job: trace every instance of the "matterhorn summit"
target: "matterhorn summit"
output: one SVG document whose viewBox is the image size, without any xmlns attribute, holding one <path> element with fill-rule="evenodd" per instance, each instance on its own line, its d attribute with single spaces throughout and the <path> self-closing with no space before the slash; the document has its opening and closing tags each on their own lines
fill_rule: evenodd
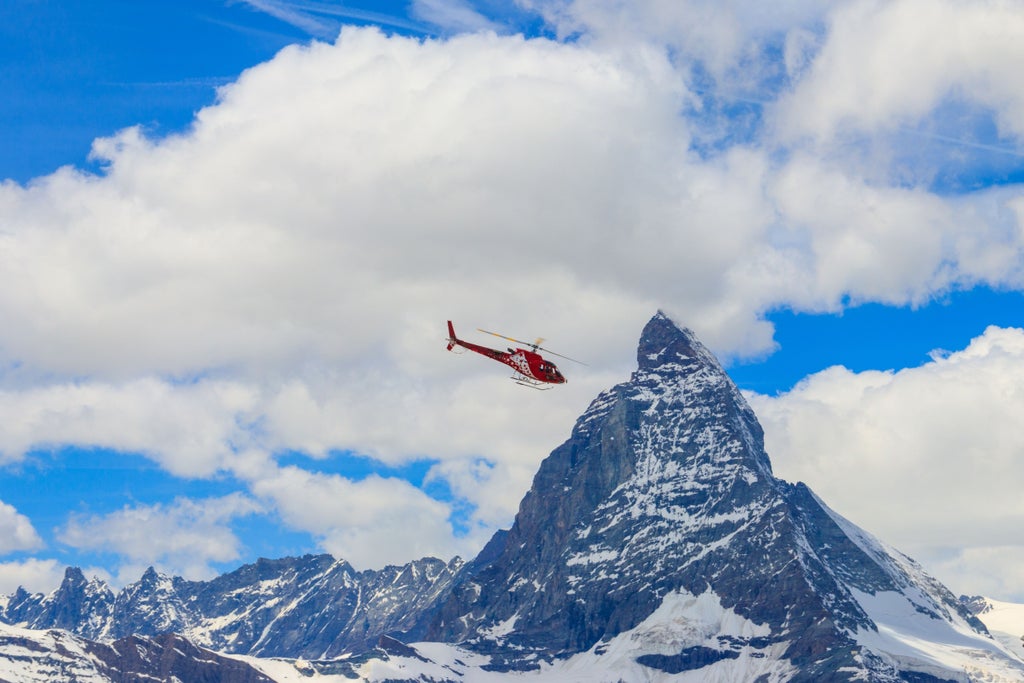
<svg viewBox="0 0 1024 683">
<path fill-rule="evenodd" d="M 509 532 L 499 534 L 465 573 L 428 632 L 433 639 L 456 643 L 492 658 L 494 667 L 518 670 L 549 667 L 571 659 L 576 670 L 590 670 L 597 680 L 649 680 L 652 675 L 701 674 L 692 680 L 903 681 L 956 680 L 975 661 L 1006 661 L 1007 680 L 1024 680 L 1024 668 L 997 644 L 949 591 L 923 573 L 912 560 L 892 550 L 831 511 L 803 484 L 792 485 L 774 477 L 755 415 L 713 355 L 689 332 L 659 312 L 644 328 L 638 348 L 638 368 L 631 378 L 598 396 L 576 424 L 570 438 L 543 462 Z"/>
</svg>

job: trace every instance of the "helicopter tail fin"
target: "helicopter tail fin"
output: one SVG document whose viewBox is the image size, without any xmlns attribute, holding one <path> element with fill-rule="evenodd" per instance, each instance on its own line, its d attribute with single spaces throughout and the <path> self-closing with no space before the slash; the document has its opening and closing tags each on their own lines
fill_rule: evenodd
<svg viewBox="0 0 1024 683">
<path fill-rule="evenodd" d="M 447 350 L 451 351 L 458 341 L 454 331 L 453 325 L 450 320 L 447 322 L 449 335 L 448 339 Z"/>
</svg>

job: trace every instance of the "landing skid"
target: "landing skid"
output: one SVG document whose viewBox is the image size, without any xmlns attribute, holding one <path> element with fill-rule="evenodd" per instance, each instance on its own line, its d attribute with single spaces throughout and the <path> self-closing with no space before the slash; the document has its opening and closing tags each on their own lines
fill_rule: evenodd
<svg viewBox="0 0 1024 683">
<path fill-rule="evenodd" d="M 550 390 L 553 386 L 552 384 L 539 381 L 535 379 L 518 372 L 516 372 L 509 378 L 520 385 L 542 391 Z"/>
</svg>

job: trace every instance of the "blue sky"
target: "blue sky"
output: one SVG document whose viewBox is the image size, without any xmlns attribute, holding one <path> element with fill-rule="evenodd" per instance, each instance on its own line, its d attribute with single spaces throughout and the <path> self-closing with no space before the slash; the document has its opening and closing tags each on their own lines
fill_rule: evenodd
<svg viewBox="0 0 1024 683">
<path fill-rule="evenodd" d="M 0 369 L 0 530 L 0 589 L 50 590 L 69 563 L 124 584 L 148 566 L 198 579 L 258 558 L 328 551 L 364 567 L 434 555 L 471 554 L 512 516 L 540 460 L 567 436 L 574 420 L 598 391 L 628 377 L 639 329 L 658 307 L 693 329 L 723 360 L 760 415 L 777 475 L 806 482 L 839 512 L 911 555 L 956 591 L 1024 601 L 1019 495 L 1024 448 L 1013 417 L 1021 406 L 1024 303 L 1024 85 L 1013 65 L 1024 12 L 975 2 L 782 2 L 775 12 L 690 0 L 670 9 L 642 1 L 621 12 L 614 2 L 539 1 L 511 11 L 504 3 L 427 0 L 386 3 L 198 0 L 178 3 L 14 1 L 3 6 L 0 191 Z M 447 317 L 461 329 L 490 328 L 521 338 L 543 335 L 557 351 L 588 360 L 560 390 L 536 396 L 507 382 L 498 367 L 443 352 Z"/>
</svg>

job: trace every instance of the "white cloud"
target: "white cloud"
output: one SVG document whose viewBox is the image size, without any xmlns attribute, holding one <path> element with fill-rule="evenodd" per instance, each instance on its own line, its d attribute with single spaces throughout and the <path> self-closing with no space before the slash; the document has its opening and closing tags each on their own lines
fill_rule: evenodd
<svg viewBox="0 0 1024 683">
<path fill-rule="evenodd" d="M 263 511 L 252 498 L 236 493 L 219 498 L 199 500 L 177 499 L 169 504 L 127 506 L 115 512 L 102 515 L 73 514 L 57 536 L 62 543 L 81 550 L 115 553 L 122 558 L 118 573 L 120 582 L 134 581 L 149 565 L 170 574 L 192 579 L 206 579 L 216 574 L 210 564 L 237 560 L 241 554 L 241 544 L 229 527 L 229 522 L 240 517 Z"/>
<path fill-rule="evenodd" d="M 768 271 L 743 273 L 744 287 L 764 277 L 758 305 L 765 306 L 775 300 L 803 310 L 840 311 L 845 300 L 881 302 L 896 305 L 921 305 L 956 286 L 970 286 L 982 282 L 997 286 L 1021 287 L 1024 282 L 1024 242 L 1021 238 L 1020 188 L 993 189 L 958 198 L 944 198 L 921 189 L 879 186 L 841 167 L 806 154 L 797 154 L 771 178 L 769 190 L 780 219 L 773 231 L 774 248 L 762 257 L 784 264 Z"/>
<path fill-rule="evenodd" d="M 450 490 L 457 501 L 467 501 L 473 505 L 472 513 L 465 522 L 471 531 L 491 532 L 499 528 L 509 528 L 524 494 L 529 488 L 539 463 L 526 458 L 500 460 L 496 462 L 482 459 L 467 458 L 446 460 L 433 467 L 428 474 L 427 481 L 443 482 Z M 483 541 L 489 540 L 478 535 L 473 539 Z"/>
<path fill-rule="evenodd" d="M 357 483 L 336 475 L 314 474 L 296 467 L 284 467 L 270 475 L 253 482 L 252 489 L 255 494 L 271 500 L 286 524 L 315 535 L 326 552 L 345 559 L 358 568 L 373 568 L 391 564 L 402 564 L 416 558 L 433 556 L 448 560 L 452 555 L 453 544 L 448 505 L 430 498 L 405 480 L 372 475 Z M 482 539 L 472 538 L 463 542 L 463 548 L 475 553 L 482 544 Z"/>
<path fill-rule="evenodd" d="M 337 43 L 292 47 L 242 75 L 181 135 L 153 141 L 131 128 L 93 146 L 108 172 L 98 177 L 65 169 L 26 186 L 0 185 L 0 403 L 0 458 L 14 461 L 34 447 L 71 442 L 144 453 L 181 477 L 232 471 L 275 504 L 291 525 L 318 535 L 325 547 L 361 563 L 408 560 L 420 549 L 444 556 L 469 542 L 450 537 L 448 507 L 395 480 L 351 481 L 274 467 L 269 454 L 295 448 L 320 457 L 338 448 L 396 463 L 431 456 L 456 493 L 478 507 L 473 523 L 505 525 L 541 459 L 562 441 L 593 395 L 627 376 L 641 325 L 662 306 L 724 356 L 771 350 L 772 330 L 759 316 L 772 307 L 838 312 L 847 300 L 918 304 L 958 284 L 1022 285 L 1022 202 L 1019 187 L 952 198 L 887 182 L 854 154 L 779 147 L 774 135 L 829 137 L 850 124 L 865 134 L 926 114 L 952 89 L 998 112 L 1005 131 L 1017 131 L 1015 77 L 991 55 L 1015 55 L 1004 39 L 959 71 L 936 76 L 960 48 L 929 45 L 909 71 L 924 78 L 922 89 L 889 87 L 851 120 L 848 103 L 871 85 L 871 63 L 858 65 L 854 53 L 891 56 L 887 29 L 922 43 L 907 2 L 839 5 L 824 37 L 813 28 L 833 3 L 795 2 L 764 10 L 762 5 L 706 3 L 564 3 L 555 8 L 571 31 L 584 27 L 600 38 L 572 44 L 482 34 L 421 42 L 346 28 Z M 771 116 L 777 128 L 703 157 L 692 151 L 695 100 L 685 86 L 693 58 L 740 79 L 745 69 L 783 70 L 796 86 Z M 551 348 L 589 362 L 589 369 L 562 363 L 570 384 L 546 395 L 509 385 L 501 367 L 477 356 L 444 353 L 445 319 L 470 338 L 477 325 L 527 339 L 544 334 Z M 141 516 L 195 526 L 179 508 L 126 511 L 119 517 L 78 519 L 67 532 L 100 529 L 117 536 L 120 521 Z M 976 47 L 988 22 L 976 5 L 936 5 L 925 17 L 964 17 L 965 40 Z M 401 498 L 422 543 L 417 546 L 379 501 Z M 316 514 L 301 510 L 302 485 L 317 494 Z M 778 39 L 781 66 L 759 47 Z M 827 86 L 849 76 L 851 94 Z M 972 78 L 998 65 L 985 84 Z M 486 460 L 493 474 L 473 470 Z"/>
<path fill-rule="evenodd" d="M 766 446 L 778 476 L 791 481 L 805 481 L 835 510 L 919 560 L 955 591 L 971 593 L 998 586 L 1006 599 L 1024 599 L 1024 594 L 1011 578 L 1019 574 L 1014 558 L 1023 551 L 1019 531 L 1024 521 L 1024 502 L 1018 489 L 1024 478 L 1024 435 L 1018 427 L 1024 404 L 1024 330 L 990 327 L 966 348 L 918 367 L 897 371 L 855 373 L 837 366 L 811 376 L 787 393 L 776 397 L 753 395 L 748 397 L 765 430 Z"/>
<path fill-rule="evenodd" d="M 243 2 L 258 11 L 262 12 L 320 38 L 328 38 L 337 33 L 337 22 L 326 20 L 321 16 L 322 12 L 316 11 L 316 7 L 306 3 L 291 2 L 287 0 L 243 0 Z M 324 4 L 325 8 L 330 6 Z"/>
<path fill-rule="evenodd" d="M 1019 38 L 1024 30 L 1024 13 L 1018 4 L 1005 2 L 934 0 L 861 0 L 839 7 L 829 18 L 828 35 L 808 74 L 780 104 L 780 127 L 790 136 L 806 135 L 818 141 L 827 141 L 846 131 L 876 132 L 914 124 L 934 113 L 947 99 L 963 100 L 995 112 L 1002 134 L 1020 137 L 1024 130 L 1024 76 L 1015 66 L 1024 59 L 1024 44 Z"/>
<path fill-rule="evenodd" d="M 1017 602 L 1024 600 L 1021 589 L 1024 584 L 1024 547 L 1014 543 L 1005 545 L 995 542 L 989 545 L 980 545 L 964 548 L 948 548 L 936 553 L 930 562 L 935 574 L 942 577 L 950 585 L 969 591 L 971 595 L 1002 596 Z"/>
<path fill-rule="evenodd" d="M 470 32 L 497 29 L 494 23 L 476 11 L 469 2 L 462 0 L 412 0 L 410 8 L 411 14 L 416 17 L 451 32 Z"/>
<path fill-rule="evenodd" d="M 290 377 L 304 370 L 353 382 L 436 380 L 436 331 L 448 316 L 520 335 L 544 334 L 595 364 L 622 363 L 642 322 L 659 306 L 667 308 L 723 353 L 757 353 L 771 348 L 770 330 L 758 320 L 764 310 L 781 305 L 821 307 L 843 300 L 919 301 L 959 279 L 956 245 L 967 239 L 954 203 L 930 194 L 873 186 L 852 169 L 801 156 L 779 163 L 767 150 L 739 146 L 706 160 L 691 154 L 689 122 L 678 113 L 688 95 L 660 48 L 645 47 L 627 53 L 487 34 L 424 42 L 347 29 L 336 44 L 291 47 L 222 90 L 221 102 L 200 112 L 193 130 L 165 140 L 146 140 L 134 129 L 95 144 L 96 155 L 110 163 L 106 177 L 83 176 L 65 170 L 23 189 L 10 183 L 0 188 L 0 210 L 6 229 L 0 254 L 0 309 L 9 323 L 0 334 L 0 348 L 25 377 L 35 373 L 125 379 L 152 373 L 185 377 L 206 373 Z M 788 237 L 815 230 L 810 250 L 793 249 Z M 1019 248 L 1019 229 L 1004 246 Z"/>
<path fill-rule="evenodd" d="M 48 594 L 57 588 L 63 579 L 65 566 L 54 559 L 29 558 L 24 560 L 0 562 L 0 595 L 11 595 L 20 587 L 31 593 L 39 593 Z"/>
<path fill-rule="evenodd" d="M 570 46 L 489 35 L 461 37 L 443 44 L 385 37 L 373 31 L 346 30 L 338 44 L 288 49 L 223 90 L 222 103 L 201 112 L 192 133 L 154 143 L 132 130 L 96 144 L 96 155 L 109 160 L 109 175 L 98 179 L 63 170 L 24 189 L 7 183 L 0 191 L 0 212 L 4 217 L 0 306 L 6 319 L 0 347 L 28 371 L 124 377 L 149 372 L 187 376 L 212 369 L 283 368 L 288 372 L 310 360 L 349 364 L 379 356 L 390 363 L 411 332 L 472 311 L 476 317 L 502 300 L 502 320 L 530 329 L 576 300 L 601 296 L 613 321 L 637 298 L 595 275 L 594 267 L 612 271 L 616 255 L 630 254 L 634 270 L 662 228 L 633 214 L 648 202 L 646 183 L 669 171 L 664 165 L 686 152 L 686 132 L 675 115 L 680 89 L 667 65 L 654 53 L 618 59 Z M 636 246 L 624 226 L 649 231 Z M 610 203 L 594 206 L 593 197 L 606 197 Z"/>
<path fill-rule="evenodd" d="M 183 384 L 147 378 L 120 383 L 78 382 L 0 391 L 0 412 L 4 417 L 5 428 L 0 435 L 0 462 L 18 460 L 34 448 L 64 444 L 77 444 L 147 454 L 171 473 L 204 477 L 228 466 L 236 445 L 245 445 L 248 412 L 254 407 L 257 396 L 253 389 L 236 382 L 211 381 Z"/>
<path fill-rule="evenodd" d="M 768 4 L 754 0 L 528 0 L 525 4 L 540 11 L 562 35 L 581 34 L 600 43 L 627 44 L 643 39 L 668 45 L 686 58 L 698 60 L 720 80 L 732 70 L 731 79 L 741 78 L 736 69 L 742 63 L 749 70 L 764 67 L 766 61 L 761 51 L 768 44 L 783 41 L 786 34 L 794 30 L 804 34 L 823 19 L 830 7 L 843 4 L 834 0 L 788 0 Z"/>
<path fill-rule="evenodd" d="M 242 0 L 249 7 L 300 29 L 317 38 L 333 40 L 337 35 L 344 21 L 351 20 L 418 33 L 428 33 L 428 27 L 410 20 L 405 15 L 352 7 L 344 4 L 311 0 Z M 453 12 L 457 19 L 460 14 Z"/>
<path fill-rule="evenodd" d="M 204 379 L 187 385 L 155 380 L 67 385 L 0 394 L 9 427 L 0 440 L 0 450 L 8 461 L 20 459 L 34 449 L 69 442 L 145 455 L 179 477 L 207 477 L 227 471 L 249 484 L 256 494 L 267 498 L 293 528 L 312 533 L 326 550 L 362 564 L 413 559 L 415 549 L 446 558 L 457 554 L 472 555 L 496 526 L 507 526 L 541 459 L 567 435 L 573 420 L 607 377 L 590 378 L 561 395 L 529 392 L 507 381 L 499 365 L 491 375 L 463 380 L 454 396 L 449 382 L 416 387 L 295 381 L 277 389 Z M 171 507 L 136 506 L 108 516 L 74 517 L 62 540 L 79 548 L 97 548 L 104 538 L 111 539 L 106 549 L 130 557 L 121 574 L 129 578 L 150 564 L 185 568 L 193 575 L 201 574 L 208 561 L 203 553 L 195 556 L 198 565 L 189 567 L 177 553 L 177 543 L 188 543 L 197 522 L 209 519 L 208 504 L 179 501 Z M 334 450 L 353 450 L 395 465 L 419 456 L 443 460 L 431 476 L 448 480 L 459 505 L 474 507 L 469 538 L 454 538 L 448 507 L 398 479 L 370 485 L 289 470 L 279 471 L 270 453 L 297 450 L 323 459 Z M 313 506 L 304 486 L 296 483 L 304 477 L 322 489 L 345 489 L 348 501 L 371 500 L 385 488 L 394 489 L 373 504 L 360 503 L 370 516 L 347 526 L 354 512 L 338 513 L 332 506 L 341 499 L 327 493 L 317 500 L 328 507 Z M 439 360 L 454 370 L 468 362 L 489 370 L 491 362 L 476 356 L 448 355 L 441 342 L 435 350 Z M 10 509 L 19 533 L 7 535 L 27 549 L 29 521 Z M 490 460 L 493 477 L 475 477 L 474 457 Z M 134 532 L 166 539 L 165 543 L 134 545 Z M 390 537 L 414 532 L 417 538 L 395 544 Z M 424 528 L 406 523 L 402 515 L 414 516 Z M 374 527 L 397 528 L 388 534 L 373 534 Z M 181 539 L 170 528 L 182 524 Z"/>
<path fill-rule="evenodd" d="M 34 550 L 42 547 L 43 543 L 28 517 L 21 514 L 11 505 L 0 501 L 0 555 L 21 550 Z"/>
</svg>

